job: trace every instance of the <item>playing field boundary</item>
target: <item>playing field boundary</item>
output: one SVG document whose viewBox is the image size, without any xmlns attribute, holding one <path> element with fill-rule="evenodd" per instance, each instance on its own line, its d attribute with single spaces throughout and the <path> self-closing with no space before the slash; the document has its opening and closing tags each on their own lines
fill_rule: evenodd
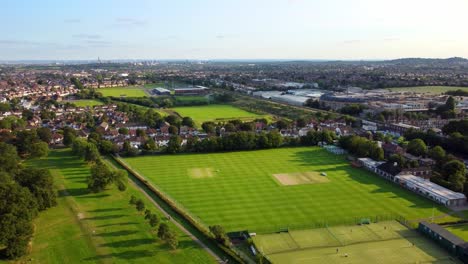
<svg viewBox="0 0 468 264">
<path fill-rule="evenodd" d="M 403 225 L 410 229 L 416 229 L 418 224 L 408 220 L 402 216 L 397 214 L 385 214 L 383 215 L 369 216 L 344 218 L 329 220 L 324 220 L 312 221 L 306 224 L 291 224 L 279 226 L 273 226 L 269 227 L 257 228 L 253 230 L 249 230 L 249 232 L 254 232 L 258 234 L 267 234 L 278 233 L 286 231 L 313 229 L 323 228 L 339 226 L 348 226 L 357 225 L 361 224 L 364 219 L 368 220 L 372 223 L 376 223 L 386 221 L 393 221 L 395 220 L 399 222 Z"/>
<path fill-rule="evenodd" d="M 116 156 L 112 155 L 112 157 L 115 161 L 132 175 L 158 197 L 172 209 L 176 213 L 184 219 L 193 227 L 206 237 L 223 252 L 239 263 L 246 263 L 249 261 L 246 261 L 234 250 L 228 247 L 219 244 L 214 238 L 204 223 L 196 219 L 189 213 L 180 207 L 170 198 L 162 191 L 158 188 L 154 186 L 150 183 L 141 175 L 137 172 L 132 169 L 127 163 Z"/>
</svg>

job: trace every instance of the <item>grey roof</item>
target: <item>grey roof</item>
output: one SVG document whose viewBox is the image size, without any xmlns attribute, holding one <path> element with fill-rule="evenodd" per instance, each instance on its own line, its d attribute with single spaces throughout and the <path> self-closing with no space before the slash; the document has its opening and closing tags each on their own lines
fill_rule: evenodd
<svg viewBox="0 0 468 264">
<path fill-rule="evenodd" d="M 412 175 L 400 175 L 395 177 L 396 178 L 407 183 L 410 183 L 421 190 L 425 191 L 437 197 L 449 200 L 458 199 L 466 199 L 465 195 L 461 193 L 455 192 L 446 188 L 436 184 L 428 180 Z"/>
<path fill-rule="evenodd" d="M 423 221 L 419 223 L 427 227 L 448 241 L 455 245 L 460 245 L 465 244 L 465 241 L 464 240 L 445 229 L 441 226 L 437 224 L 431 223 L 425 222 L 427 221 Z"/>
</svg>

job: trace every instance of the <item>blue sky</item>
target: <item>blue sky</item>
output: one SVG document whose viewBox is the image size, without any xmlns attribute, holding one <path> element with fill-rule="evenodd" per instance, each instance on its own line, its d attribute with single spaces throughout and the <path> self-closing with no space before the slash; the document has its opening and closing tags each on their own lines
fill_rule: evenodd
<svg viewBox="0 0 468 264">
<path fill-rule="evenodd" d="M 437 57 L 468 56 L 468 0 L 462 0 L 325 0 L 200 0 L 196 1 L 180 0 L 40 0 L 3 0 L 0 21 L 0 60 L 35 59 L 95 59 L 99 56 L 103 59 L 385 59 L 407 57 Z"/>
</svg>

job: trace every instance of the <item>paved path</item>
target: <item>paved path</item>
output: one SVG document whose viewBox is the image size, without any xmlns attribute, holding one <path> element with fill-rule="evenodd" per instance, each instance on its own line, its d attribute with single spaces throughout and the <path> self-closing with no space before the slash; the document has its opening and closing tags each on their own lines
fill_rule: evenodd
<svg viewBox="0 0 468 264">
<path fill-rule="evenodd" d="M 215 253 L 207 246 L 183 226 L 178 222 L 173 219 L 168 212 L 163 209 L 144 189 L 134 182 L 134 180 L 139 180 L 132 177 L 130 180 L 132 185 L 134 186 L 150 200 L 152 204 L 156 206 L 164 215 L 167 219 L 173 223 L 188 236 L 201 247 L 205 250 L 219 263 L 224 263 L 224 261 Z M 110 163 L 115 169 L 115 165 L 110 162 L 107 163 Z"/>
</svg>

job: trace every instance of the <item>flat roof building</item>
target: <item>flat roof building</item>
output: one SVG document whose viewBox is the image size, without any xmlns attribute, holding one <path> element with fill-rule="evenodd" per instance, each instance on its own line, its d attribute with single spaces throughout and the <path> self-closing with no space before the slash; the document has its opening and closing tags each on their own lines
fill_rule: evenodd
<svg viewBox="0 0 468 264">
<path fill-rule="evenodd" d="M 413 175 L 399 175 L 395 177 L 394 181 L 404 187 L 412 191 L 428 198 L 438 203 L 448 206 L 460 206 L 466 204 L 466 198 L 464 194 L 455 192 L 448 189 L 424 179 Z"/>
</svg>

